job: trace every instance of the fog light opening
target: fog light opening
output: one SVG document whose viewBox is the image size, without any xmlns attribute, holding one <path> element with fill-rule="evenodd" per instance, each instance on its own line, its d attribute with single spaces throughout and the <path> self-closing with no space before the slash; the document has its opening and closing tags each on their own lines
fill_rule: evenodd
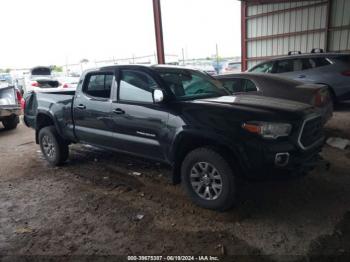
<svg viewBox="0 0 350 262">
<path fill-rule="evenodd" d="M 275 157 L 275 165 L 278 166 L 283 167 L 287 165 L 288 165 L 289 161 L 289 153 L 277 153 Z"/>
</svg>

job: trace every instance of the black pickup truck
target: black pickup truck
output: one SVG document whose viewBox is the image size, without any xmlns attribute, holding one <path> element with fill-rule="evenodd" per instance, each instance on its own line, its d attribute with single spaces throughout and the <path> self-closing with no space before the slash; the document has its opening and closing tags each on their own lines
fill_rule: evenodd
<svg viewBox="0 0 350 262">
<path fill-rule="evenodd" d="M 86 143 L 103 148 L 164 162 L 172 167 L 172 178 L 174 183 L 182 183 L 192 200 L 199 206 L 212 209 L 223 210 L 232 206 L 235 198 L 237 178 L 262 178 L 276 172 L 279 176 L 287 176 L 291 173 L 302 173 L 311 170 L 316 163 L 324 142 L 322 118 L 318 110 L 310 105 L 292 101 L 252 95 L 230 96 L 220 83 L 205 73 L 185 68 L 166 66 L 143 66 L 130 65 L 105 67 L 84 72 L 75 92 L 55 93 L 30 93 L 26 99 L 24 123 L 36 130 L 36 140 L 48 162 L 53 165 L 60 165 L 67 159 L 70 143 Z"/>
</svg>

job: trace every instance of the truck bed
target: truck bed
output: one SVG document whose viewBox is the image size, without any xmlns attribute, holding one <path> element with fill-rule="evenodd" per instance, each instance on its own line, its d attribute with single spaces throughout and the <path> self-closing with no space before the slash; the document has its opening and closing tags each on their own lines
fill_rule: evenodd
<svg viewBox="0 0 350 262">
<path fill-rule="evenodd" d="M 72 114 L 72 105 L 75 91 L 67 91 L 65 92 L 32 92 L 27 95 L 25 99 L 26 103 L 24 114 L 24 121 L 27 126 L 36 129 L 37 125 L 40 125 L 40 121 L 52 121 L 52 122 L 60 132 L 64 138 L 70 141 L 75 140 L 74 132 L 74 128 Z"/>
</svg>

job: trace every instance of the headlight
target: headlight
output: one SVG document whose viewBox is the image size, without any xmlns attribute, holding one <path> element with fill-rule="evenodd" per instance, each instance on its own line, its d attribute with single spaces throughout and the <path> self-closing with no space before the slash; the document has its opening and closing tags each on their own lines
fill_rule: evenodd
<svg viewBox="0 0 350 262">
<path fill-rule="evenodd" d="M 284 137 L 289 135 L 292 129 L 292 125 L 287 123 L 262 122 L 247 122 L 242 125 L 242 128 L 252 133 L 255 133 L 265 138 L 274 139 L 278 138 L 279 137 Z"/>
</svg>

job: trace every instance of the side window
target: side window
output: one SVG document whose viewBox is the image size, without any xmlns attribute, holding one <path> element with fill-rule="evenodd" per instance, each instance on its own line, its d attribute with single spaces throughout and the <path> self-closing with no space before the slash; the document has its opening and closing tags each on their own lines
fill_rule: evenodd
<svg viewBox="0 0 350 262">
<path fill-rule="evenodd" d="M 110 98 L 111 90 L 113 80 L 113 76 L 114 77 L 112 73 L 104 74 L 99 73 L 97 74 L 93 74 L 89 75 L 86 83 L 83 89 L 83 92 L 91 96 L 101 98 Z"/>
<path fill-rule="evenodd" d="M 282 60 L 277 62 L 276 71 L 276 73 L 285 73 L 294 71 L 293 66 L 293 60 L 291 59 L 287 59 L 289 60 Z"/>
<path fill-rule="evenodd" d="M 273 62 L 267 62 L 269 63 L 265 63 L 260 65 L 256 67 L 252 70 L 251 71 L 251 72 L 260 73 L 272 73 L 273 67 Z"/>
<path fill-rule="evenodd" d="M 153 103 L 153 91 L 157 86 L 156 82 L 152 78 L 146 74 L 141 72 L 130 70 L 123 70 L 121 76 L 119 88 L 119 99 L 129 101 L 142 102 Z"/>
<path fill-rule="evenodd" d="M 242 84 L 244 92 L 253 92 L 257 91 L 256 85 L 252 81 L 248 79 L 244 79 L 243 81 L 242 79 L 243 85 Z"/>
<path fill-rule="evenodd" d="M 232 93 L 241 92 L 243 91 L 241 82 L 243 81 L 240 79 L 230 79 L 228 80 L 223 80 L 223 83 L 224 87 Z"/>
<path fill-rule="evenodd" d="M 304 58 L 305 59 L 301 59 L 302 63 L 302 70 L 305 70 L 313 68 L 312 64 L 310 63 L 310 59 Z"/>
<path fill-rule="evenodd" d="M 329 65 L 331 64 L 326 58 L 322 57 L 318 57 L 316 58 L 311 58 L 309 59 L 309 63 L 310 63 L 312 68 L 320 67 Z"/>
<path fill-rule="evenodd" d="M 276 73 L 284 73 L 298 71 L 306 70 L 312 68 L 312 66 L 310 63 L 309 59 L 308 59 L 302 58 L 304 59 L 290 59 L 282 60 L 277 62 L 276 71 Z"/>
</svg>

